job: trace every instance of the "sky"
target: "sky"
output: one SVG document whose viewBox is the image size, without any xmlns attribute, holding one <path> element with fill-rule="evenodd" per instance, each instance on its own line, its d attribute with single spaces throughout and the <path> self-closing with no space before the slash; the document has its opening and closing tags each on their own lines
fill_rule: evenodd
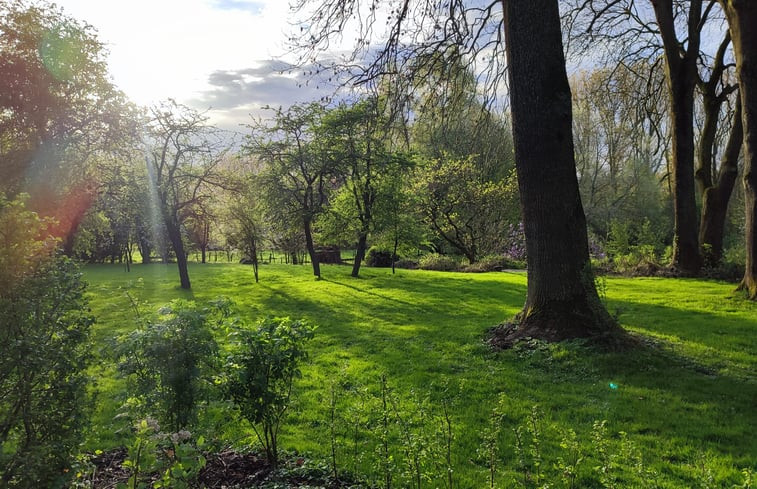
<svg viewBox="0 0 757 489">
<path fill-rule="evenodd" d="M 262 105 L 289 107 L 292 103 L 314 100 L 329 94 L 326 89 L 304 83 L 302 70 L 292 71 L 286 68 L 295 59 L 287 53 L 286 39 L 295 30 L 290 23 L 288 0 L 133 0 L 127 1 L 87 0 L 57 0 L 56 4 L 68 15 L 94 27 L 109 53 L 107 59 L 114 83 L 136 103 L 146 106 L 171 98 L 202 111 L 207 110 L 212 123 L 227 129 L 240 129 L 240 124 L 251 122 L 250 114 L 260 117 Z"/>
</svg>

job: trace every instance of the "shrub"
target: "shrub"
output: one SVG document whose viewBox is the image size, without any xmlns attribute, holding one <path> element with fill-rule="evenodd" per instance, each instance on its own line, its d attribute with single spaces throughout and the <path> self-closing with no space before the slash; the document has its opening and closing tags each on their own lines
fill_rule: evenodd
<svg viewBox="0 0 757 489">
<path fill-rule="evenodd" d="M 384 248 L 372 247 L 368 251 L 366 257 L 366 265 L 372 267 L 380 267 L 387 268 L 392 266 L 392 261 L 396 261 L 400 258 L 396 255 L 394 255 L 392 251 Z"/>
<path fill-rule="evenodd" d="M 518 225 L 509 225 L 506 242 L 505 255 L 513 260 L 524 263 L 527 257 L 526 250 L 524 227 L 523 222 L 519 222 Z"/>
<path fill-rule="evenodd" d="M 222 300 L 217 301 L 205 308 L 199 308 L 194 302 L 177 300 L 159 309 L 159 319 L 149 322 L 144 326 L 121 338 L 117 351 L 120 372 L 132 380 L 132 391 L 139 401 L 138 410 L 153 410 L 172 431 L 177 432 L 189 426 L 194 420 L 197 405 L 205 385 L 213 373 L 212 361 L 217 351 L 217 346 L 210 329 L 209 323 L 212 319 L 221 323 L 228 315 L 228 303 Z"/>
<path fill-rule="evenodd" d="M 459 262 L 455 258 L 448 256 L 435 253 L 430 253 L 423 256 L 419 261 L 418 268 L 425 270 L 446 271 L 456 271 L 459 267 Z"/>
<path fill-rule="evenodd" d="M 418 269 L 420 264 L 416 261 L 411 259 L 407 259 L 403 258 L 395 262 L 395 268 L 410 269 Z"/>
<path fill-rule="evenodd" d="M 76 265 L 66 258 L 54 253 L 54 241 L 38 239 L 44 235 L 44 222 L 33 213 L 25 210 L 23 201 L 9 202 L 0 196 L 0 225 L 4 239 L 0 241 L 0 487 L 61 487 L 65 482 L 65 471 L 73 461 L 86 424 L 89 401 L 87 394 L 88 377 L 86 373 L 91 352 L 89 348 L 89 330 L 94 320 L 88 310 L 84 283 Z"/>
<path fill-rule="evenodd" d="M 278 433 L 288 408 L 294 379 L 300 376 L 300 362 L 307 358 L 305 343 L 313 337 L 314 328 L 303 321 L 293 321 L 288 318 L 278 319 L 268 318 L 259 322 L 253 330 L 238 328 L 232 333 L 233 349 L 226 362 L 225 390 L 228 396 L 237 406 L 245 418 L 250 422 L 270 464 L 276 468 L 278 462 Z"/>
<path fill-rule="evenodd" d="M 463 270 L 464 272 L 477 273 L 484 272 L 501 271 L 507 269 L 520 269 L 525 268 L 525 264 L 511 259 L 502 255 L 487 255 L 475 263 L 467 266 Z"/>
</svg>

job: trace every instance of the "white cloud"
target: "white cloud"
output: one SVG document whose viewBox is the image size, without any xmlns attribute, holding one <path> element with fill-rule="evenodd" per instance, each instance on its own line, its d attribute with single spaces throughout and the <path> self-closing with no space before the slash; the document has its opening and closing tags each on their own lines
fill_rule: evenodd
<svg viewBox="0 0 757 489">
<path fill-rule="evenodd" d="M 288 5 L 285 0 L 132 0 L 128 2 L 115 2 L 99 0 L 59 0 L 58 4 L 69 15 L 93 25 L 110 52 L 109 64 L 115 83 L 137 103 L 146 105 L 170 97 L 183 101 L 189 100 L 210 89 L 209 76 L 219 70 L 241 70 L 254 65 L 260 61 L 277 57 L 285 52 L 284 42 L 289 26 L 287 22 Z"/>
</svg>

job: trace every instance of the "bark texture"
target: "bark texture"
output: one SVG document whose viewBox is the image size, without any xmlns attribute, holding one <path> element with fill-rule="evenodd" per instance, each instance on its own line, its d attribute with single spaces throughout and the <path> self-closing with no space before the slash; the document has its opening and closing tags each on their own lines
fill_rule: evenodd
<svg viewBox="0 0 757 489">
<path fill-rule="evenodd" d="M 721 261 L 723 254 L 723 242 L 727 212 L 730 199 L 738 175 L 738 159 L 743 141 L 743 129 L 741 107 L 740 103 L 737 103 L 733 124 L 718 173 L 716 182 L 712 182 L 711 178 L 703 178 L 702 211 L 700 230 L 700 242 L 702 246 L 702 255 L 707 265 L 714 266 Z M 709 157 L 712 157 L 712 145 L 710 145 Z"/>
<path fill-rule="evenodd" d="M 620 330 L 601 302 L 596 290 L 589 258 L 586 223 L 577 181 L 572 138 L 572 116 L 571 95 L 565 68 L 557 0 L 503 0 L 515 155 L 527 250 L 528 286 L 526 302 L 517 322 L 507 333 L 508 340 L 515 340 L 526 337 L 535 337 L 550 341 L 606 335 Z"/>
<path fill-rule="evenodd" d="M 665 70 L 670 100 L 672 144 L 672 173 L 674 209 L 674 236 L 672 266 L 679 271 L 688 275 L 697 275 L 703 262 L 699 253 L 697 211 L 695 198 L 694 159 L 695 150 L 693 121 L 694 107 L 694 92 L 697 80 L 697 60 L 700 44 L 700 22 L 702 15 L 702 0 L 692 0 L 689 5 L 688 28 L 688 40 L 686 50 L 682 52 L 676 32 L 673 0 L 653 0 L 652 3 L 663 43 L 665 62 Z"/>
<path fill-rule="evenodd" d="M 312 224 L 309 218 L 306 217 L 303 222 L 306 242 L 306 249 L 311 260 L 314 276 L 320 279 L 321 277 L 320 264 L 315 250 L 314 241 L 312 235 Z M 293 256 L 293 264 L 297 264 L 296 256 Z"/>
<path fill-rule="evenodd" d="M 720 0 L 726 14 L 731 33 L 742 107 L 742 118 L 744 138 L 744 165 L 743 178 L 745 197 L 745 225 L 746 249 L 745 272 L 740 288 L 753 300 L 757 300 L 757 241 L 755 237 L 757 233 L 757 162 L 754 155 L 757 150 L 757 26 L 757 2 L 753 0 Z"/>
<path fill-rule="evenodd" d="M 188 269 L 187 257 L 182 238 L 180 226 L 177 221 L 170 217 L 166 217 L 166 228 L 168 236 L 175 253 L 180 277 L 180 282 L 181 288 L 189 290 L 191 286 Z"/>
</svg>

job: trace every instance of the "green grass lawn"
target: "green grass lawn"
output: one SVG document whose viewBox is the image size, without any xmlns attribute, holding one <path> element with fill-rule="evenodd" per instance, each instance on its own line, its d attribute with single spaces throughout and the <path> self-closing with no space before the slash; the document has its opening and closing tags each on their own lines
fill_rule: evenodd
<svg viewBox="0 0 757 489">
<path fill-rule="evenodd" d="M 122 420 L 114 419 L 123 400 L 123 386 L 106 354 L 114 337 L 135 327 L 131 296 L 145 313 L 177 297 L 206 301 L 223 294 L 236 302 L 238 315 L 253 319 L 268 315 L 307 319 L 318 326 L 282 443 L 284 447 L 327 459 L 329 433 L 325 425 L 329 387 L 339 377 L 342 383 L 375 391 L 381 374 L 410 413 L 414 396 L 431 394 L 435 408 L 439 408 L 441 386 L 447 383 L 455 436 L 453 444 L 456 487 L 488 487 L 486 457 L 479 452 L 484 431 L 500 395 L 506 396 L 497 487 L 510 487 L 517 466 L 514 428 L 523 423 L 534 404 L 545 414 L 544 455 L 549 471 L 559 455 L 559 429 L 574 429 L 583 448 L 590 452 L 593 421 L 606 420 L 612 446 L 619 445 L 619 432 L 625 432 L 641 452 L 659 487 L 693 487 L 711 477 L 714 487 L 730 487 L 740 480 L 739 469 L 757 467 L 757 305 L 731 295 L 734 285 L 721 282 L 679 279 L 607 278 L 606 303 L 624 327 L 649 339 L 646 346 L 627 353 L 599 353 L 574 343 L 492 353 L 481 342 L 486 329 L 517 313 L 527 293 L 524 273 L 466 274 L 400 270 L 393 276 L 389 270 L 362 268 L 360 280 L 349 277 L 349 266 L 323 266 L 323 280 L 315 281 L 308 266 L 270 265 L 261 267 L 261 282 L 255 285 L 250 267 L 233 264 L 190 264 L 193 291 L 179 290 L 175 265 L 136 265 L 129 274 L 119 266 L 93 265 L 84 269 L 96 322 L 93 335 L 102 355 L 96 366 L 98 396 L 95 423 L 88 444 L 90 448 L 107 448 L 122 444 L 126 435 Z M 242 430 L 225 415 L 208 416 L 204 427 L 229 443 L 242 439 Z M 584 463 L 583 487 L 600 486 L 592 474 L 593 456 Z M 345 397 L 341 430 L 349 429 L 349 396 Z"/>
</svg>

